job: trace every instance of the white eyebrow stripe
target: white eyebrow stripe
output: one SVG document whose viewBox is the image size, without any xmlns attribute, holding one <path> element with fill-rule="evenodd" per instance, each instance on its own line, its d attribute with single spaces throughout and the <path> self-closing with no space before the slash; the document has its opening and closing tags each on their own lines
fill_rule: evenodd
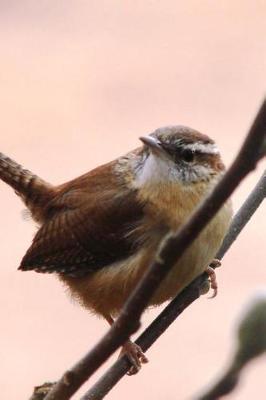
<svg viewBox="0 0 266 400">
<path fill-rule="evenodd" d="M 216 145 L 215 144 L 207 143 L 208 144 L 200 143 L 191 143 L 189 144 L 182 144 L 183 149 L 186 149 L 198 152 L 209 154 L 219 154 L 219 151 Z"/>
</svg>

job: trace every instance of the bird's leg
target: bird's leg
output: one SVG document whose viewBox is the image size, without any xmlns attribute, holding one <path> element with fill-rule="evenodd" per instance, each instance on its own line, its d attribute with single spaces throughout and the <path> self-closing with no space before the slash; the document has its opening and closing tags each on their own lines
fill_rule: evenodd
<svg viewBox="0 0 266 400">
<path fill-rule="evenodd" d="M 120 353 L 120 357 L 124 355 L 126 355 L 131 363 L 132 363 L 132 367 L 130 369 L 127 373 L 128 375 L 132 375 L 137 373 L 141 368 L 142 363 L 143 364 L 148 363 L 148 359 L 143 352 L 140 346 L 128 339 L 124 344 Z M 114 319 L 109 315 L 105 316 L 104 317 L 111 326 L 114 322 Z"/>
<path fill-rule="evenodd" d="M 111 327 L 113 325 L 114 321 L 114 319 L 110 316 L 112 315 L 104 315 L 104 317 Z"/>
</svg>

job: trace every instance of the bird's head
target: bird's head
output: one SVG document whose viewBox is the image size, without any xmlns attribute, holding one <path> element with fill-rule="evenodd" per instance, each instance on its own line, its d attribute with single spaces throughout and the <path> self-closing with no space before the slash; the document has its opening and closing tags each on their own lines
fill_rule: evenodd
<svg viewBox="0 0 266 400">
<path fill-rule="evenodd" d="M 146 184 L 157 183 L 176 182 L 183 185 L 188 185 L 201 182 L 208 182 L 215 176 L 219 175 L 224 170 L 224 166 L 221 160 L 220 154 L 214 141 L 206 135 L 200 133 L 190 128 L 183 126 L 171 126 L 158 129 L 148 136 L 140 138 L 144 145 L 140 152 L 140 156 L 134 164 L 136 183 L 139 187 Z"/>
</svg>

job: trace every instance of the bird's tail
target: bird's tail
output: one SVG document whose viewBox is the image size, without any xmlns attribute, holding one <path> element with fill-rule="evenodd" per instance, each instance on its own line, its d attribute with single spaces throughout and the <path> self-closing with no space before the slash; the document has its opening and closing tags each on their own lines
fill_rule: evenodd
<svg viewBox="0 0 266 400">
<path fill-rule="evenodd" d="M 40 207 L 44 205 L 52 197 L 53 193 L 53 186 L 43 180 L 31 172 L 25 169 L 20 165 L 11 159 L 0 152 L 0 178 L 9 185 L 15 190 L 16 194 L 20 196 L 28 208 L 32 211 L 35 206 Z"/>
</svg>

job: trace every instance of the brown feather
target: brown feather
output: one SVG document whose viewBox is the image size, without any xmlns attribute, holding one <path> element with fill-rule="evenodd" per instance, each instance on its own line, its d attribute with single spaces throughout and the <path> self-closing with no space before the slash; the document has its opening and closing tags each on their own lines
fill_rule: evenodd
<svg viewBox="0 0 266 400">
<path fill-rule="evenodd" d="M 143 206 L 137 199 L 137 192 L 122 186 L 117 183 L 114 186 L 112 169 L 114 164 L 112 163 L 103 168 L 102 179 L 99 183 L 98 176 L 99 171 L 94 171 L 58 188 L 58 193 L 47 207 L 50 217 L 48 221 L 44 223 L 36 235 L 31 246 L 24 257 L 19 268 L 23 270 L 34 270 L 38 272 L 60 272 L 73 277 L 83 276 L 100 268 L 105 268 L 115 262 L 129 257 L 141 244 L 136 230 L 142 222 L 143 216 Z"/>
<path fill-rule="evenodd" d="M 37 222 L 41 222 L 45 217 L 45 211 L 46 205 L 53 197 L 55 193 L 54 187 L 31 172 L 25 169 L 13 160 L 1 153 L 0 154 L 0 178 L 14 189 L 16 193 L 21 197 L 25 204 L 31 212 L 32 216 Z"/>
</svg>

